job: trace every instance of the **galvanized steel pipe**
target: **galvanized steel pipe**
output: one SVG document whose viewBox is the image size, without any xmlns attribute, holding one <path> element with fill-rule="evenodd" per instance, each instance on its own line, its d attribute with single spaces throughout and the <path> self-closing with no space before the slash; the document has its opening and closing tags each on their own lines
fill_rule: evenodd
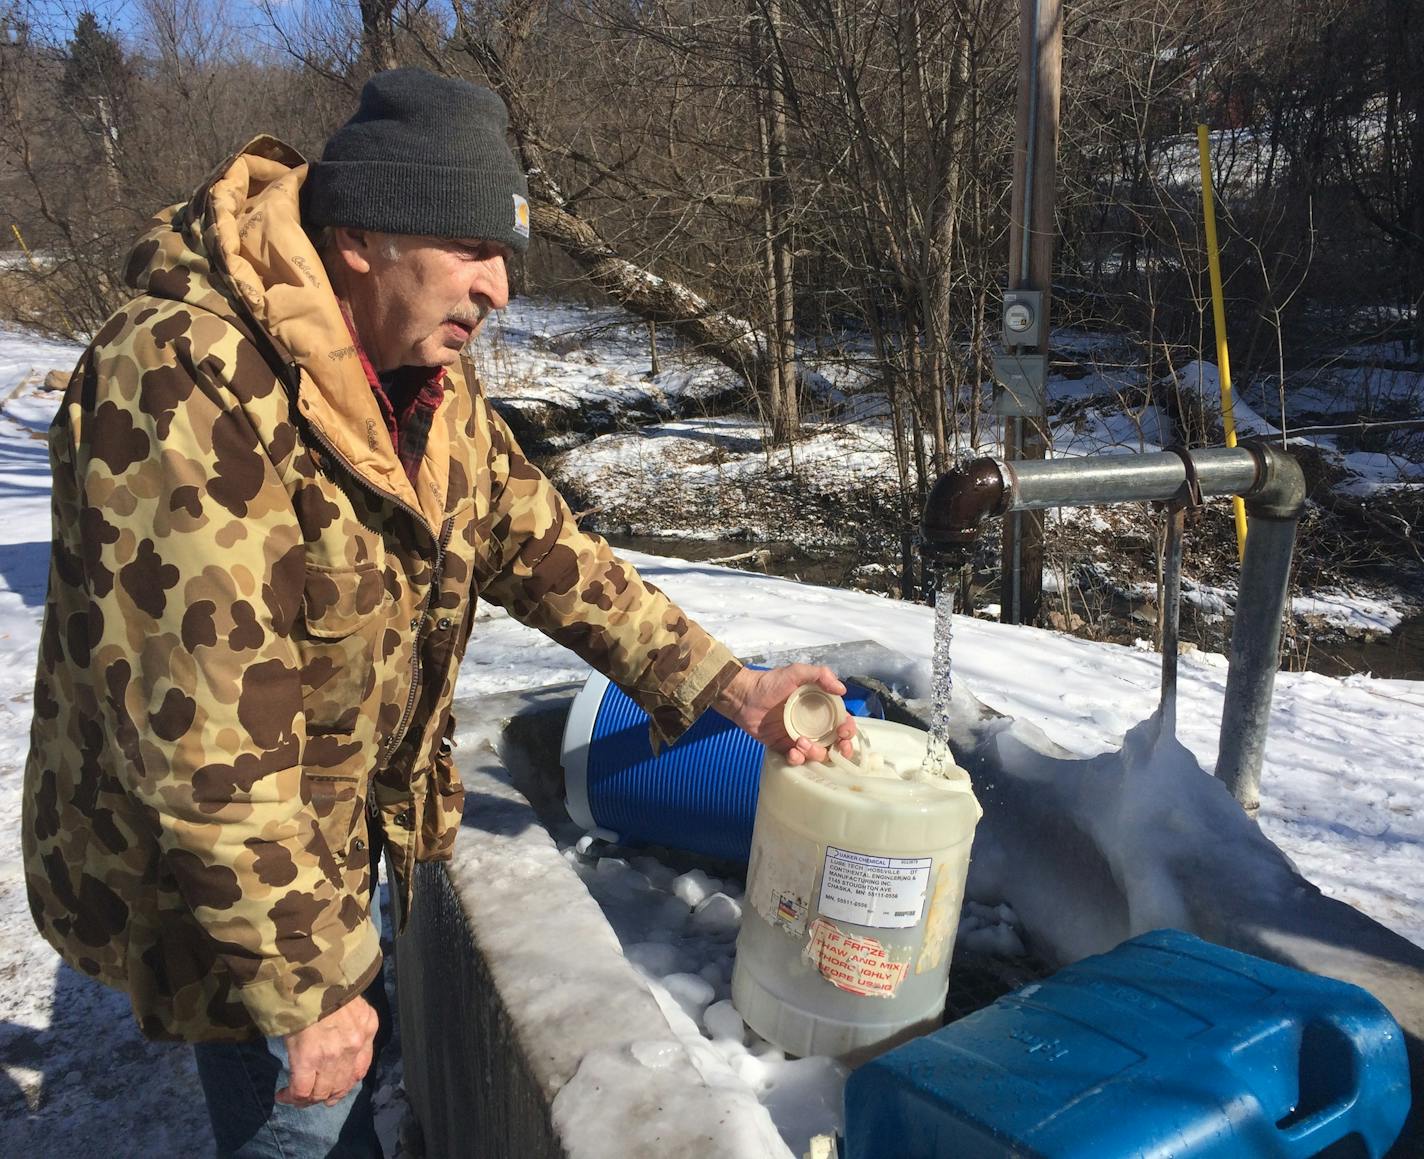
<svg viewBox="0 0 1424 1159">
<path fill-rule="evenodd" d="M 1246 444 L 1233 448 L 1209 448 L 1188 452 L 1202 497 L 1241 495 L 1246 499 L 1248 535 L 1237 599 L 1216 774 L 1249 812 L 1259 804 L 1259 778 L 1274 682 L 1296 527 L 1305 503 L 1305 483 L 1300 467 L 1288 453 L 1266 444 Z M 973 547 L 985 519 L 1015 511 L 1136 501 L 1165 501 L 1178 496 L 1187 480 L 1187 467 L 1179 454 L 1166 452 L 1148 455 L 1106 455 L 1038 461 L 974 460 L 938 479 L 927 500 L 922 525 L 925 552 L 934 555 L 960 555 Z"/>
<path fill-rule="evenodd" d="M 1273 519 L 1251 514 L 1249 502 L 1246 547 L 1239 583 L 1222 717 L 1216 774 L 1248 812 L 1254 813 L 1259 806 L 1259 782 L 1273 693 L 1297 520 Z"/>
<path fill-rule="evenodd" d="M 1133 501 L 1167 500 L 1176 495 L 1187 479 L 1183 459 L 1173 452 L 1142 455 L 1128 454 L 1003 463 L 1010 510 L 1027 510 L 1066 506 L 1087 506 Z M 1251 447 L 1223 448 L 1194 450 L 1190 454 L 1203 496 L 1244 495 L 1256 487 L 1262 473 L 1261 462 Z"/>
<path fill-rule="evenodd" d="M 1262 460 L 1263 482 L 1246 496 L 1247 535 L 1234 620 L 1216 774 L 1248 812 L 1254 814 L 1259 805 L 1259 783 L 1288 590 L 1290 568 L 1297 526 L 1305 505 L 1306 484 L 1298 462 L 1286 452 L 1269 444 L 1255 447 Z"/>
</svg>

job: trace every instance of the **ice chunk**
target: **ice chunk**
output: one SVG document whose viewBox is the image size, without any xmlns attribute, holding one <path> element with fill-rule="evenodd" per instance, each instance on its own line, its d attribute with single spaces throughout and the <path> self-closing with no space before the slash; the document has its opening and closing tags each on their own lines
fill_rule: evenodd
<svg viewBox="0 0 1424 1159">
<path fill-rule="evenodd" d="M 715 962 L 705 962 L 696 972 L 711 985 L 719 995 L 725 987 L 725 979 L 721 967 Z"/>
<path fill-rule="evenodd" d="M 645 973 L 653 977 L 662 978 L 677 971 L 679 955 L 677 948 L 670 944 L 654 942 L 642 942 L 630 945 L 625 950 L 626 958 Z"/>
<path fill-rule="evenodd" d="M 757 1038 L 750 1048 L 755 1057 L 767 1063 L 784 1061 L 785 1055 L 781 1049 L 768 1041 Z"/>
<path fill-rule="evenodd" d="M 768 1074 L 768 1063 L 761 1058 L 748 1053 L 744 1053 L 731 1064 L 737 1075 L 753 1089 L 759 1097 L 770 1085 Z"/>
<path fill-rule="evenodd" d="M 649 1069 L 664 1069 L 675 1064 L 685 1053 L 675 1041 L 661 1040 L 649 1040 L 631 1043 L 629 1049 L 634 1059 Z"/>
<path fill-rule="evenodd" d="M 715 993 L 711 985 L 697 974 L 673 973 L 663 978 L 662 983 L 670 995 L 682 1010 L 696 1022 L 700 1022 L 703 1012 L 714 999 Z"/>
<path fill-rule="evenodd" d="M 990 905 L 967 901 L 961 915 L 956 944 L 967 950 L 999 957 L 1024 957 L 1026 952 L 1017 928 L 1017 919 L 1011 907 L 1006 904 Z"/>
<path fill-rule="evenodd" d="M 721 1000 L 708 1006 L 703 1016 L 703 1024 L 713 1041 L 724 1039 L 733 1040 L 739 1044 L 743 1042 L 745 1034 L 745 1024 L 729 1000 Z"/>
<path fill-rule="evenodd" d="M 689 916 L 688 904 L 676 897 L 665 895 L 659 899 L 651 918 L 654 924 L 663 932 L 674 933 L 681 930 L 686 923 Z"/>
<path fill-rule="evenodd" d="M 690 907 L 695 907 L 710 895 L 720 890 L 721 884 L 717 879 L 709 877 L 702 869 L 693 869 L 677 877 L 672 884 L 672 892 Z"/>
<path fill-rule="evenodd" d="M 735 936 L 740 926 L 742 911 L 741 904 L 723 893 L 716 891 L 699 903 L 693 911 L 691 919 L 692 926 L 699 931 L 712 936 L 723 937 Z"/>
<path fill-rule="evenodd" d="M 656 889 L 664 891 L 668 890 L 677 875 L 675 870 L 665 865 L 656 858 L 651 856 L 641 856 L 632 858 L 631 863 L 633 867 L 644 874 Z"/>
<path fill-rule="evenodd" d="M 1009 924 L 995 924 L 970 930 L 960 935 L 959 944 L 965 949 L 989 955 L 1008 958 L 1025 956 L 1026 950 L 1016 931 Z"/>
</svg>

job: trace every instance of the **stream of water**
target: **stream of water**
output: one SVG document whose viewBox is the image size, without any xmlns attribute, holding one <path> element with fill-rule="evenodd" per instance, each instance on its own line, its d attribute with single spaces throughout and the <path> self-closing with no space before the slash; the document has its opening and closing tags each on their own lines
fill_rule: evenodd
<svg viewBox="0 0 1424 1159">
<path fill-rule="evenodd" d="M 954 579 L 951 572 L 945 570 L 939 574 L 937 581 L 931 672 L 931 708 L 928 746 L 921 770 L 925 776 L 943 776 L 954 764 L 949 744 L 950 710 L 952 695 L 952 666 L 951 653 L 953 629 Z"/>
</svg>

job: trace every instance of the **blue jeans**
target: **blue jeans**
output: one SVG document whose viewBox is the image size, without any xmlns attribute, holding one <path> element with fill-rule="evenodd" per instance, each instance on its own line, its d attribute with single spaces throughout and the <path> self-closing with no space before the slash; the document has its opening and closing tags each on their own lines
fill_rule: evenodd
<svg viewBox="0 0 1424 1159">
<path fill-rule="evenodd" d="M 374 1044 L 373 1061 L 364 1079 L 337 1105 L 300 1108 L 275 1102 L 275 1093 L 289 1083 L 288 1060 L 283 1038 L 275 1037 L 243 1043 L 200 1043 L 193 1048 L 220 1159 L 382 1159 L 383 1153 L 376 1134 L 372 1107 L 380 1051 L 391 1036 L 391 1017 L 381 972 L 362 995 L 378 1013 L 379 1027 Z M 380 891 L 372 896 L 371 919 L 380 933 Z"/>
</svg>

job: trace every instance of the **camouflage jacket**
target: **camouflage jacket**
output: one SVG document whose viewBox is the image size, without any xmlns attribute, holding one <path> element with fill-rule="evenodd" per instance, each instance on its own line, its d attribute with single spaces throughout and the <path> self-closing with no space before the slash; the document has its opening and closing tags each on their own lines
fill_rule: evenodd
<svg viewBox="0 0 1424 1159">
<path fill-rule="evenodd" d="M 137 295 L 105 324 L 79 362 L 52 428 L 53 546 L 25 784 L 23 840 L 29 899 L 39 929 L 75 968 L 127 991 L 145 1034 L 187 1040 L 238 1039 L 296 1031 L 358 994 L 379 968 L 380 950 L 368 918 L 367 813 L 381 822 L 400 893 L 408 904 L 415 861 L 448 856 L 464 797 L 447 750 L 454 683 L 480 596 L 545 632 L 623 685 L 649 711 L 663 740 L 688 727 L 738 669 L 729 653 L 575 522 L 561 497 L 522 452 L 469 373 L 453 373 L 413 486 L 399 463 L 319 258 L 299 226 L 298 191 L 306 170 L 300 156 L 271 138 L 257 138 L 187 202 L 159 214 L 133 253 L 125 276 Z"/>
</svg>

